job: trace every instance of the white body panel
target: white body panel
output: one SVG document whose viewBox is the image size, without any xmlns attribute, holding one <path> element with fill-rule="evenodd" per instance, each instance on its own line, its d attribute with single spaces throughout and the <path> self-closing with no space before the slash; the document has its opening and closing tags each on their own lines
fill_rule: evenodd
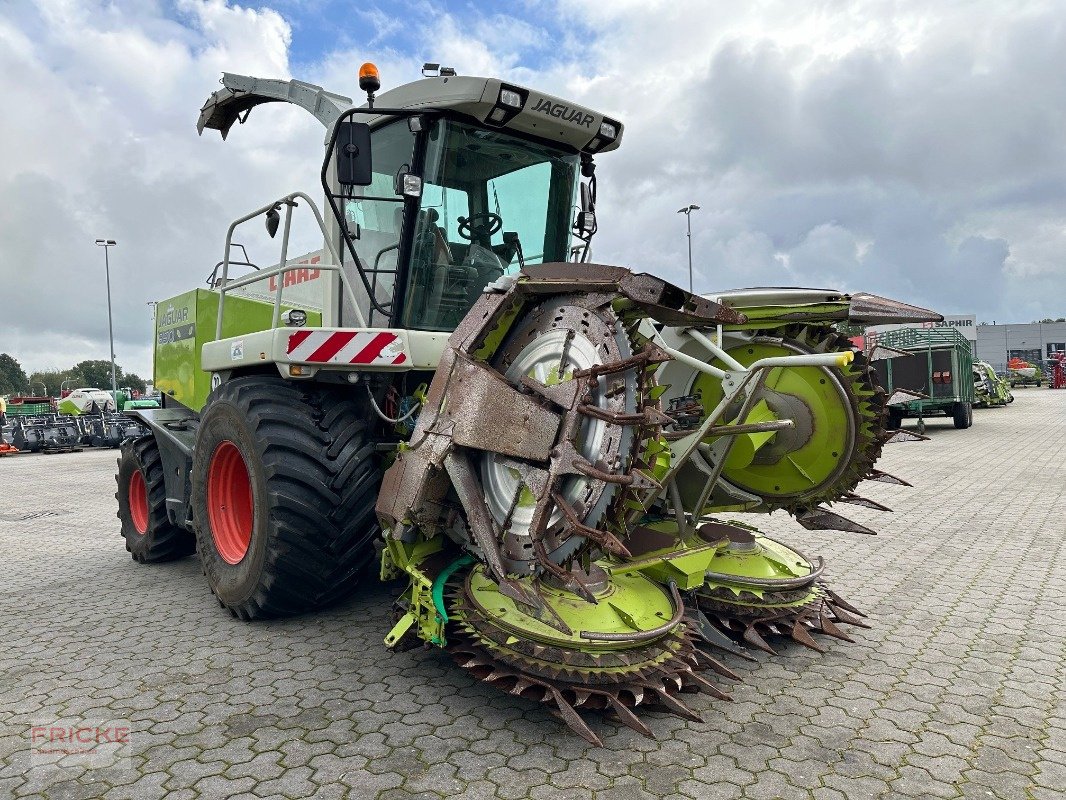
<svg viewBox="0 0 1066 800">
<path fill-rule="evenodd" d="M 95 402 L 99 409 L 115 410 L 115 401 L 110 392 L 96 388 L 78 388 L 60 400 L 68 402 L 83 413 L 89 410 Z"/>
<path fill-rule="evenodd" d="M 282 365 L 305 365 L 315 368 L 345 371 L 403 371 L 415 369 L 436 369 L 450 334 L 446 332 L 429 332 L 394 329 L 323 328 L 277 328 L 205 343 L 201 355 L 201 366 L 207 372 L 217 372 L 267 363 Z"/>
</svg>

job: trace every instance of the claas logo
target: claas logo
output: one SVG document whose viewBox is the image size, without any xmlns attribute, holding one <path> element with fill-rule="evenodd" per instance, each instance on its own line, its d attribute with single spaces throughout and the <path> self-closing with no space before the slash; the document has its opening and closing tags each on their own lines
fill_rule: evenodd
<svg viewBox="0 0 1066 800">
<path fill-rule="evenodd" d="M 283 287 L 288 287 L 317 279 L 321 274 L 321 270 L 316 268 L 300 268 L 288 271 L 284 275 L 282 283 Z M 269 279 L 269 291 L 273 292 L 277 290 L 277 276 L 271 276 Z M 307 262 L 297 262 L 301 263 L 316 264 L 320 262 L 320 256 L 314 256 Z"/>
</svg>

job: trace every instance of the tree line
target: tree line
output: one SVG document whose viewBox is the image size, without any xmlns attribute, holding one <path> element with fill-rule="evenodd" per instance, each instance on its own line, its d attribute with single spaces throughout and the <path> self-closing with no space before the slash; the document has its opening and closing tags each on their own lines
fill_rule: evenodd
<svg viewBox="0 0 1066 800">
<path fill-rule="evenodd" d="M 91 387 L 107 390 L 111 388 L 111 363 L 105 360 L 84 360 L 66 370 L 57 369 L 36 371 L 27 375 L 18 360 L 6 353 L 0 353 L 0 395 L 17 394 L 60 396 L 61 390 Z M 134 373 L 126 373 L 116 363 L 116 379 L 118 388 L 127 387 L 143 393 L 146 388 L 146 381 Z"/>
</svg>

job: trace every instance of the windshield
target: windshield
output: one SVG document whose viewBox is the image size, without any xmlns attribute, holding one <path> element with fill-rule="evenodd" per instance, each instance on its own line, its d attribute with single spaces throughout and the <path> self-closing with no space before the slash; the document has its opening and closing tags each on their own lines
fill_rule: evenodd
<svg viewBox="0 0 1066 800">
<path fill-rule="evenodd" d="M 412 329 L 453 330 L 487 284 L 504 274 L 516 273 L 522 265 L 567 260 L 579 167 L 578 155 L 502 133 L 450 120 L 438 120 L 430 131 L 423 177 L 423 193 L 415 233 L 403 325 Z"/>
</svg>

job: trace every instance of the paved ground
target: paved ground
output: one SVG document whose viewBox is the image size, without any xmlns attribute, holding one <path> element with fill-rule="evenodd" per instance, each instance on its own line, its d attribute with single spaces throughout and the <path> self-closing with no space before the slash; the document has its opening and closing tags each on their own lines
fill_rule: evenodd
<svg viewBox="0 0 1066 800">
<path fill-rule="evenodd" d="M 702 695 L 692 700 L 706 721 L 692 724 L 669 716 L 650 717 L 657 742 L 602 723 L 605 748 L 591 748 L 536 707 L 477 685 L 436 651 L 389 655 L 379 643 L 388 626 L 389 590 L 371 585 L 361 599 L 331 613 L 273 623 L 241 624 L 213 603 L 195 559 L 160 567 L 137 566 L 123 552 L 114 515 L 114 452 L 0 458 L 0 797 L 45 794 L 50 797 L 257 797 L 456 798 L 841 798 L 906 797 L 1057 798 L 1066 782 L 1064 532 L 1066 528 L 1066 393 L 1032 389 L 1009 408 L 977 411 L 974 429 L 957 432 L 946 422 L 930 425 L 931 442 L 893 445 L 879 466 L 918 485 L 913 489 L 866 483 L 863 493 L 896 509 L 896 514 L 848 513 L 881 531 L 880 537 L 810 534 L 776 518 L 769 529 L 829 560 L 836 588 L 871 613 L 872 630 L 859 632 L 855 645 L 832 641 L 824 657 L 794 646 L 781 657 L 733 665 L 748 676 L 728 704 Z M 130 721 L 133 754 L 126 768 L 30 768 L 30 727 L 58 719 Z"/>
</svg>

